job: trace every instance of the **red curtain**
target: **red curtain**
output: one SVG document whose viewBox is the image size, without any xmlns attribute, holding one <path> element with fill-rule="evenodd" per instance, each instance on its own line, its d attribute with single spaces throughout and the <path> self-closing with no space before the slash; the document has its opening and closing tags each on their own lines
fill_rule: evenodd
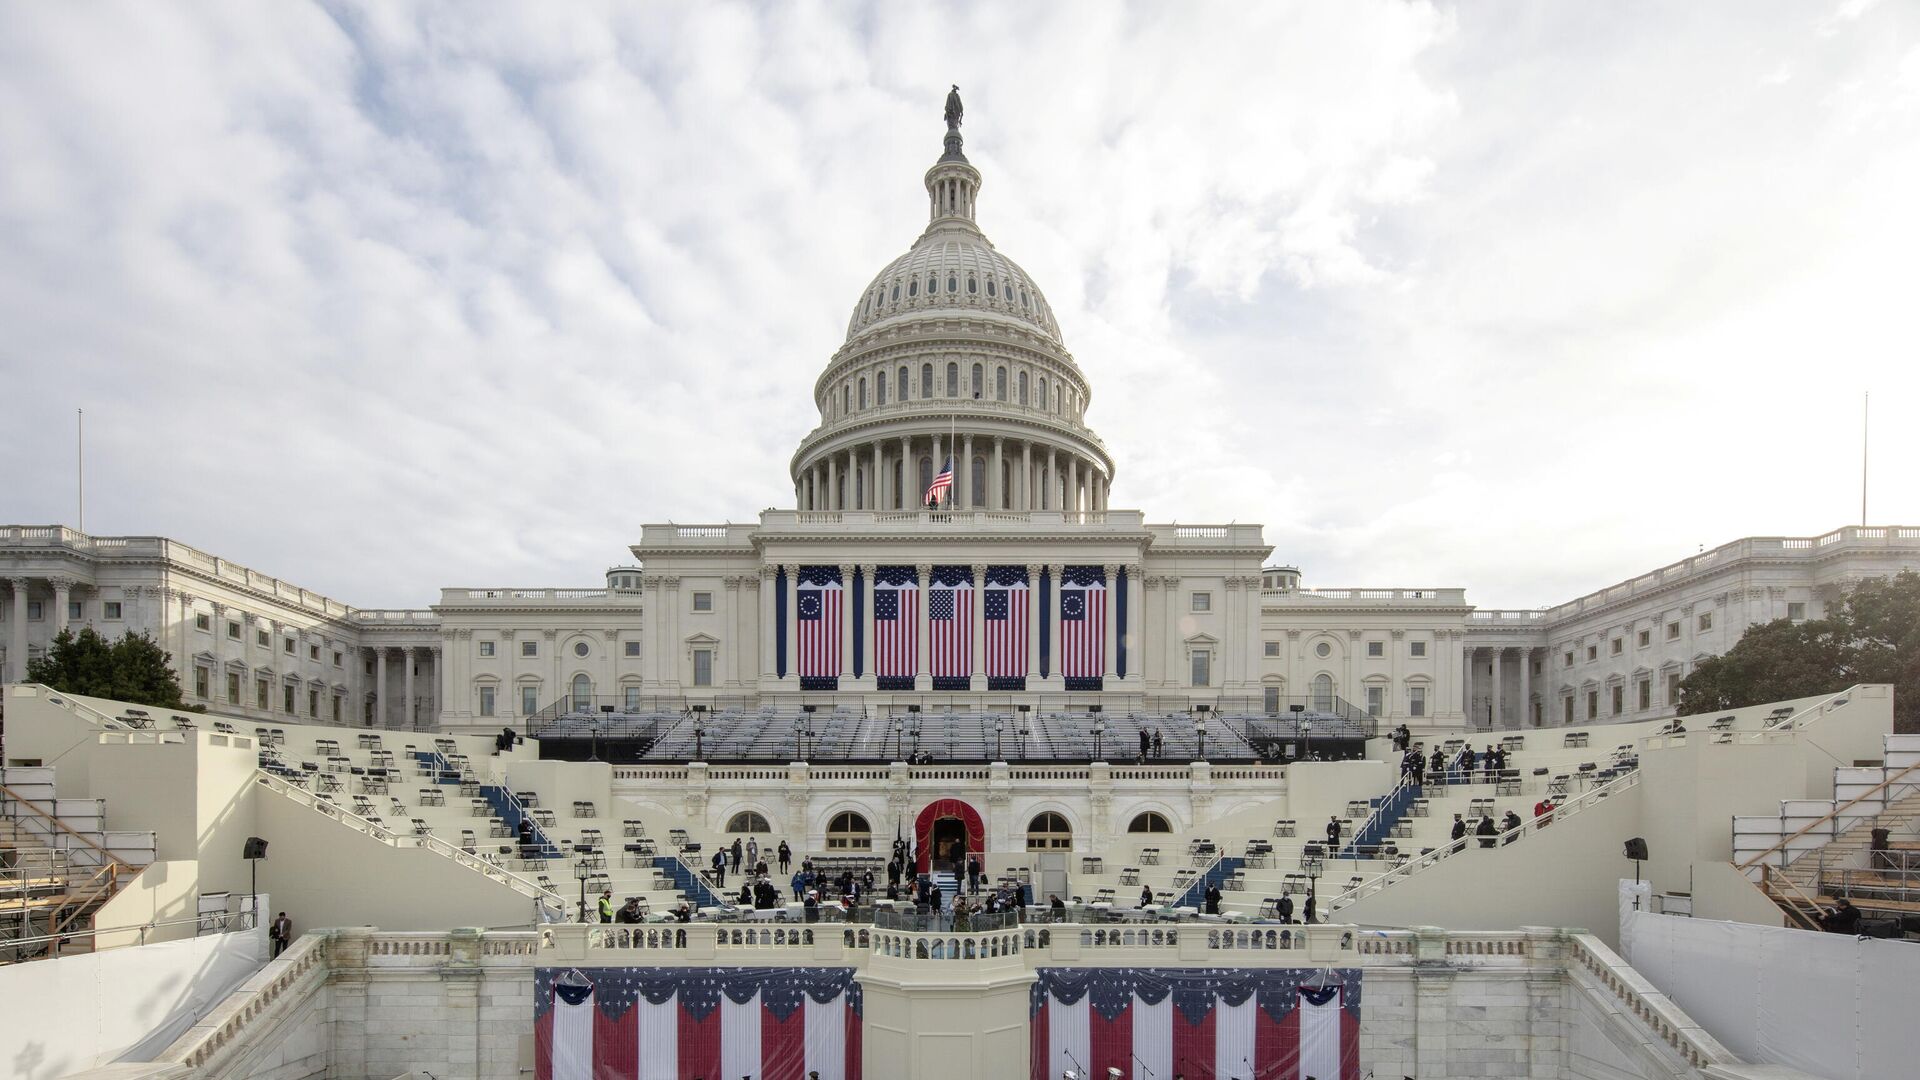
<svg viewBox="0 0 1920 1080">
<path fill-rule="evenodd" d="M 943 818 L 959 818 L 966 830 L 966 849 L 969 854 L 984 854 L 984 823 L 978 811 L 963 801 L 949 798 L 937 800 L 926 807 L 917 817 L 915 838 L 918 873 L 929 872 L 934 823 Z"/>
</svg>

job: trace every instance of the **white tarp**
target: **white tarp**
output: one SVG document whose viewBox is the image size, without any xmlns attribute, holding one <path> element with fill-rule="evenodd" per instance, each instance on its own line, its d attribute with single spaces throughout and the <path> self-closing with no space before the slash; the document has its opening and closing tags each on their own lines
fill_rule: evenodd
<svg viewBox="0 0 1920 1080">
<path fill-rule="evenodd" d="M 1920 944 L 1628 911 L 1622 915 L 1622 956 L 1731 1051 L 1750 1062 L 1786 1066 L 1833 1080 L 1874 1080 L 1915 1074 L 1911 1033 L 1911 995 L 1920 982 Z"/>
</svg>

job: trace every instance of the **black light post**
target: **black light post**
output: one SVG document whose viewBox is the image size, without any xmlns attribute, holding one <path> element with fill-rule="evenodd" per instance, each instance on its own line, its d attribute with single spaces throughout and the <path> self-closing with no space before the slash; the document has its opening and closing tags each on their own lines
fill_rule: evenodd
<svg viewBox="0 0 1920 1080">
<path fill-rule="evenodd" d="M 579 885 L 578 921 L 585 923 L 585 889 L 592 872 L 585 859 L 577 855 L 574 864 L 574 873 Z"/>
<path fill-rule="evenodd" d="M 1194 723 L 1194 730 L 1196 737 L 1199 760 L 1206 760 L 1205 748 L 1206 724 L 1204 709 L 1196 712 Z"/>
<path fill-rule="evenodd" d="M 1101 752 L 1102 741 L 1106 728 L 1106 723 L 1103 717 L 1095 720 L 1092 730 L 1096 743 L 1094 761 L 1103 760 Z"/>
<path fill-rule="evenodd" d="M 1321 875 L 1323 867 L 1322 859 L 1310 856 L 1302 859 L 1302 868 L 1308 879 L 1309 883 L 1308 899 L 1317 909 L 1316 888 L 1317 878 Z"/>
<path fill-rule="evenodd" d="M 995 752 L 994 756 L 996 761 L 1002 759 L 1001 749 L 1004 718 L 996 714 L 994 721 L 995 737 Z"/>
</svg>

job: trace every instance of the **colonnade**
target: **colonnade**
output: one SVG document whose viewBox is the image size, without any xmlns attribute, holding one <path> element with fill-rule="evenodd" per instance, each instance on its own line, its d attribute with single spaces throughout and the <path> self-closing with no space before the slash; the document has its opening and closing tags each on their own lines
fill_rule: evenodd
<svg viewBox="0 0 1920 1080">
<path fill-rule="evenodd" d="M 1468 646 L 1463 650 L 1464 666 L 1461 703 L 1469 728 L 1514 729 L 1533 726 L 1534 721 L 1531 683 L 1537 646 Z M 1518 671 L 1517 681 L 1509 679 L 1507 673 L 1516 667 Z M 1542 705 L 1541 721 L 1546 719 Z"/>
<path fill-rule="evenodd" d="M 804 510 L 916 510 L 923 506 L 926 486 L 951 455 L 956 472 L 950 499 L 951 509 L 1103 511 L 1108 508 L 1109 478 L 1101 464 L 1071 448 L 1047 442 L 964 433 L 879 438 L 815 457 L 796 481 L 796 506 Z M 919 465 L 923 457 L 929 462 L 929 475 L 923 480 Z"/>
</svg>

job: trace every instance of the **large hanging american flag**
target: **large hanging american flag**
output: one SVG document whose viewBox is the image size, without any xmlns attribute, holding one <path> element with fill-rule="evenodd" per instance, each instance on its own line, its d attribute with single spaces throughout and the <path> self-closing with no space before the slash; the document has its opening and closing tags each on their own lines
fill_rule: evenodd
<svg viewBox="0 0 1920 1080">
<path fill-rule="evenodd" d="M 861 1075 L 861 991 L 850 968 L 595 968 L 586 970 L 538 968 L 535 986 L 536 1080 L 671 1080 L 749 1076 L 756 1080 L 802 1080 L 813 1070 L 824 1080 L 857 1080 Z"/>
<path fill-rule="evenodd" d="M 841 637 L 844 614 L 844 591 L 838 566 L 803 566 L 799 570 L 796 593 L 797 598 L 798 660 L 797 668 L 803 690 L 837 690 L 842 661 Z"/>
<path fill-rule="evenodd" d="M 912 566 L 878 566 L 874 574 L 874 667 L 877 689 L 883 691 L 912 691 L 917 670 L 918 625 L 920 593 L 916 571 Z"/>
<path fill-rule="evenodd" d="M 1059 667 L 1068 691 L 1100 690 L 1105 659 L 1104 644 L 1108 619 L 1106 586 L 1102 566 L 1065 566 L 1062 572 L 1060 586 L 1060 622 Z"/>
<path fill-rule="evenodd" d="M 1040 969 L 1030 995 L 1030 1080 L 1050 1080 L 1069 1070 L 1083 1076 L 1103 1076 L 1110 1067 L 1127 1076 L 1215 1078 L 1224 1080 L 1359 1080 L 1360 973 L 1358 969 Z"/>
<path fill-rule="evenodd" d="M 983 601 L 985 630 L 985 667 L 989 691 L 1020 691 L 1025 689 L 1029 660 L 1030 594 L 1025 567 L 1016 566 L 992 566 L 987 571 Z"/>
<path fill-rule="evenodd" d="M 933 689 L 937 691 L 969 690 L 972 670 L 973 604 L 973 586 L 971 570 L 964 566 L 935 566 L 930 577 L 927 601 L 929 630 L 929 661 Z"/>
<path fill-rule="evenodd" d="M 953 461 L 950 455 L 946 460 L 943 470 L 934 477 L 925 494 L 924 502 L 929 505 L 937 504 L 949 498 L 954 479 Z"/>
</svg>

